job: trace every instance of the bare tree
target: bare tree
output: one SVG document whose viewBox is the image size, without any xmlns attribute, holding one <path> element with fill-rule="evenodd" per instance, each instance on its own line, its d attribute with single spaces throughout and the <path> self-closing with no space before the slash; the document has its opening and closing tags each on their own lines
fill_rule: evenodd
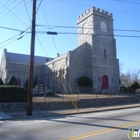
<svg viewBox="0 0 140 140">
<path fill-rule="evenodd" d="M 132 84 L 131 74 L 128 72 L 125 74 L 126 73 L 121 73 L 120 76 L 121 86 L 128 87 Z"/>
<path fill-rule="evenodd" d="M 122 73 L 122 72 L 124 64 L 121 62 L 119 64 L 119 69 L 121 75 Z"/>
<path fill-rule="evenodd" d="M 134 69 L 131 71 L 131 75 L 133 82 L 140 82 L 140 69 Z"/>
<path fill-rule="evenodd" d="M 121 86 L 129 87 L 130 86 L 135 82 L 138 82 L 140 85 L 140 69 L 134 69 L 132 70 L 128 70 L 127 73 L 123 73 L 121 72 L 120 74 Z"/>
</svg>

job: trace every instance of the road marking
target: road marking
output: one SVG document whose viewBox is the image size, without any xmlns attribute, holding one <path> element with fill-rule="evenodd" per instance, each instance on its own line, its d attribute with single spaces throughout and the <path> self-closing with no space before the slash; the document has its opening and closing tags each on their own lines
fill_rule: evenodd
<svg viewBox="0 0 140 140">
<path fill-rule="evenodd" d="M 127 126 L 132 126 L 138 124 L 140 124 L 140 120 L 138 121 L 137 121 L 125 124 L 117 126 L 111 126 L 115 128 L 108 128 L 101 130 L 97 131 L 84 134 L 71 137 L 63 139 L 60 140 L 77 140 L 82 139 L 93 136 L 105 133 L 110 132 L 116 130 L 120 128 L 123 128 Z"/>
</svg>

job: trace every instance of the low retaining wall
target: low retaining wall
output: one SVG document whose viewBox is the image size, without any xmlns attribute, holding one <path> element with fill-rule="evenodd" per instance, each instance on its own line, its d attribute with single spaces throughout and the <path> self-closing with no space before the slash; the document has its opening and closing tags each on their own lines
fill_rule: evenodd
<svg viewBox="0 0 140 140">
<path fill-rule="evenodd" d="M 80 101 L 76 101 L 78 106 L 78 108 L 91 107 L 99 106 L 114 105 L 118 105 L 132 103 L 136 103 L 140 102 L 140 100 L 138 98 L 134 97 L 119 97 L 115 98 L 107 98 L 91 99 L 81 99 Z M 33 103 L 33 110 L 39 110 L 37 109 L 44 110 L 61 109 L 75 108 L 74 107 L 72 103 L 73 102 L 68 102 L 62 101 L 64 102 L 60 101 L 62 102 L 51 102 L 37 103 Z M 26 110 L 27 104 L 28 103 L 24 103 L 18 102 L 20 103 L 0 103 L 0 111 L 22 111 Z"/>
</svg>

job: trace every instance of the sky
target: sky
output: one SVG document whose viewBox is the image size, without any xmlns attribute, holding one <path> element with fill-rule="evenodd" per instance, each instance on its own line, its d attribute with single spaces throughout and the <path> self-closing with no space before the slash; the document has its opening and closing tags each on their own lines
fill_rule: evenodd
<svg viewBox="0 0 140 140">
<path fill-rule="evenodd" d="M 77 47 L 77 18 L 92 6 L 100 8 L 113 14 L 114 24 L 114 31 L 116 42 L 117 57 L 123 69 L 121 70 L 125 73 L 129 70 L 140 69 L 140 55 L 139 57 L 140 51 L 140 0 L 37 0 L 37 4 L 36 25 L 35 53 L 35 55 L 49 57 L 56 57 L 57 53 L 62 54 Z M 1 59 L 4 48 L 9 52 L 26 54 L 30 54 L 30 50 L 31 36 L 30 32 L 32 11 L 32 0 L 0 0 L 0 57 Z M 49 31 L 61 33 L 57 35 L 49 35 L 44 33 Z M 69 32 L 74 33 L 76 34 L 70 34 Z M 121 30 L 121 31 L 116 30 L 118 29 Z M 15 29 L 17 30 L 10 30 Z M 27 32 L 20 32 L 25 31 Z"/>
</svg>

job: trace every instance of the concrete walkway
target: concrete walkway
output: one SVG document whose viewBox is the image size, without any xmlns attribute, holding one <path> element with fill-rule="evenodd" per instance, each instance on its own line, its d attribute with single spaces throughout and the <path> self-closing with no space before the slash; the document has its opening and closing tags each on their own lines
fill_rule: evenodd
<svg viewBox="0 0 140 140">
<path fill-rule="evenodd" d="M 0 111 L 0 120 L 5 120 L 14 118 L 12 116 L 8 115 L 5 113 Z"/>
<path fill-rule="evenodd" d="M 29 118 L 44 117 L 52 117 L 57 116 L 68 115 L 79 114 L 88 113 L 99 112 L 104 111 L 117 110 L 122 109 L 133 108 L 140 107 L 140 104 L 129 104 L 125 105 L 117 105 L 102 107 L 98 107 L 86 108 L 82 108 L 78 110 L 73 109 L 59 110 L 50 110 L 42 111 L 38 110 L 36 111 L 32 111 L 32 116 L 27 116 L 26 113 L 27 113 L 25 109 L 25 111 L 19 111 L 15 112 L 17 111 L 11 112 L 4 112 L 0 111 L 0 120 L 4 120 L 17 119 L 25 119 Z"/>
</svg>

